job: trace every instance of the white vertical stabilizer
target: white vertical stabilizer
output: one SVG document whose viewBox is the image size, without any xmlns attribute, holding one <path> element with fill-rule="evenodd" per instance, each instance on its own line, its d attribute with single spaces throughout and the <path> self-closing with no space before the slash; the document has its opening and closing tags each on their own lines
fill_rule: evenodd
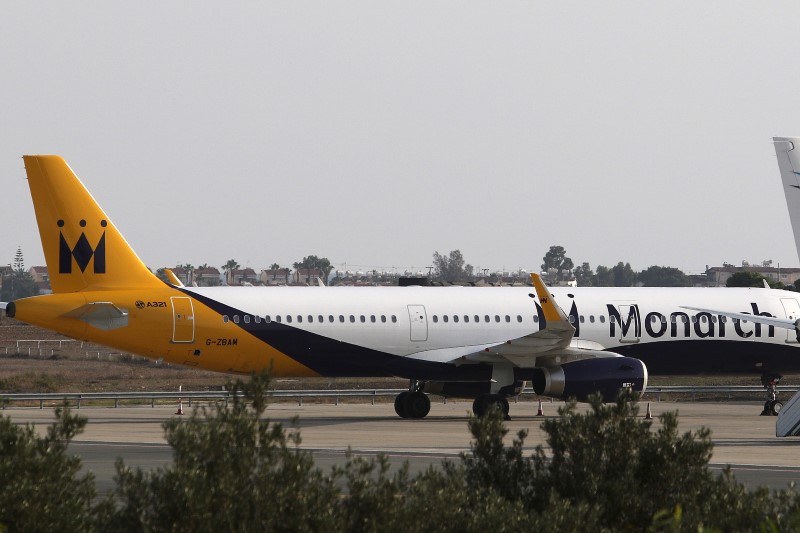
<svg viewBox="0 0 800 533">
<path fill-rule="evenodd" d="M 774 137 L 773 139 L 789 214 L 798 254 L 800 255 L 800 138 L 792 137 Z"/>
</svg>

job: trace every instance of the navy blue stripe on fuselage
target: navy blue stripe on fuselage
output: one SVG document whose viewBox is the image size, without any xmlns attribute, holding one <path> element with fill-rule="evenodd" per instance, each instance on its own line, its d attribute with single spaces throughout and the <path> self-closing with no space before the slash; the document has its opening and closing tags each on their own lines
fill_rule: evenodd
<svg viewBox="0 0 800 533">
<path fill-rule="evenodd" d="M 446 363 L 430 362 L 399 356 L 333 339 L 285 324 L 272 321 L 268 323 L 260 317 L 257 324 L 255 316 L 215 300 L 184 289 L 178 289 L 212 309 L 221 316 L 240 316 L 240 321 L 236 325 L 260 340 L 323 376 L 330 377 L 368 377 L 397 376 L 411 379 L 457 381 L 487 381 L 491 379 L 492 370 L 489 364 L 462 365 L 458 366 Z M 249 317 L 249 322 L 245 322 L 244 317 Z"/>
</svg>

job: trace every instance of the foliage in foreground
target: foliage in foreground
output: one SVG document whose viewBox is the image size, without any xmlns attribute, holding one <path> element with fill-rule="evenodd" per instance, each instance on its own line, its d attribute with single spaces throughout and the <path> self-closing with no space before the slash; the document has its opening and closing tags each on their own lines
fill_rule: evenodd
<svg viewBox="0 0 800 533">
<path fill-rule="evenodd" d="M 800 530 L 800 500 L 793 488 L 785 491 L 747 490 L 728 473 L 714 474 L 707 468 L 712 448 L 708 429 L 678 434 L 676 414 L 664 414 L 656 425 L 637 416 L 637 405 L 627 396 L 607 406 L 593 399 L 587 412 L 579 412 L 574 403 L 561 408 L 558 417 L 543 422 L 548 442 L 526 453 L 524 430 L 506 444 L 507 430 L 498 412 L 468 421 L 473 438 L 469 453 L 412 477 L 406 467 L 390 469 L 386 458 L 350 458 L 345 465 L 325 473 L 314 465 L 311 455 L 299 449 L 300 434 L 265 418 L 268 378 L 259 375 L 249 382 L 228 385 L 237 395 L 229 402 L 198 408 L 185 420 L 174 419 L 164 424 L 167 440 L 174 450 L 173 464 L 147 472 L 117 463 L 116 490 L 96 505 L 91 475 L 78 478 L 79 460 L 64 453 L 70 440 L 86 422 L 62 408 L 46 437 L 37 437 L 32 429 L 15 427 L 7 418 L 0 418 L 0 475 L 5 487 L 0 493 L 0 523 L 14 530 L 113 531 L 406 531 L 412 529 L 446 531 L 617 531 Z"/>
</svg>

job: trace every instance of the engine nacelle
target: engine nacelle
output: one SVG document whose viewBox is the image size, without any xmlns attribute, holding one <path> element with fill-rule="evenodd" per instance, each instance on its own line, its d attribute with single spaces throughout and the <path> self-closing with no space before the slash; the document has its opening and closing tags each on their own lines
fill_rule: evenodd
<svg viewBox="0 0 800 533">
<path fill-rule="evenodd" d="M 628 357 L 609 357 L 603 358 L 580 360 L 554 367 L 535 368 L 531 377 L 533 390 L 539 395 L 563 399 L 574 397 L 579 401 L 586 401 L 590 395 L 599 392 L 605 401 L 613 401 L 622 389 L 631 389 L 637 392 L 644 392 L 647 384 L 648 374 L 646 366 L 641 360 Z"/>
</svg>

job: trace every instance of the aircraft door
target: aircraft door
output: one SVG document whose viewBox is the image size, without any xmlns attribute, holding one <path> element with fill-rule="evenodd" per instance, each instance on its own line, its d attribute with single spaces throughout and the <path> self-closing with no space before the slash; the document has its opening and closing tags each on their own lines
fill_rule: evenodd
<svg viewBox="0 0 800 533">
<path fill-rule="evenodd" d="M 639 313 L 638 305 L 622 304 L 617 306 L 619 312 L 619 316 L 611 318 L 617 320 L 617 325 L 619 328 L 619 341 L 622 343 L 639 343 L 641 334 L 641 323 Z"/>
<path fill-rule="evenodd" d="M 787 319 L 795 321 L 800 317 L 800 305 L 796 299 L 792 298 L 781 298 L 781 302 L 785 310 Z M 787 329 L 787 336 L 786 343 L 798 343 L 797 334 L 795 330 L 791 329 Z"/>
<path fill-rule="evenodd" d="M 410 322 L 410 340 L 413 342 L 417 342 L 426 341 L 428 336 L 428 329 L 426 311 L 424 305 L 408 305 L 408 310 Z"/>
<path fill-rule="evenodd" d="M 177 343 L 190 343 L 194 342 L 194 323 L 193 308 L 191 298 L 187 297 L 171 297 L 173 313 L 173 335 L 172 342 Z"/>
</svg>

